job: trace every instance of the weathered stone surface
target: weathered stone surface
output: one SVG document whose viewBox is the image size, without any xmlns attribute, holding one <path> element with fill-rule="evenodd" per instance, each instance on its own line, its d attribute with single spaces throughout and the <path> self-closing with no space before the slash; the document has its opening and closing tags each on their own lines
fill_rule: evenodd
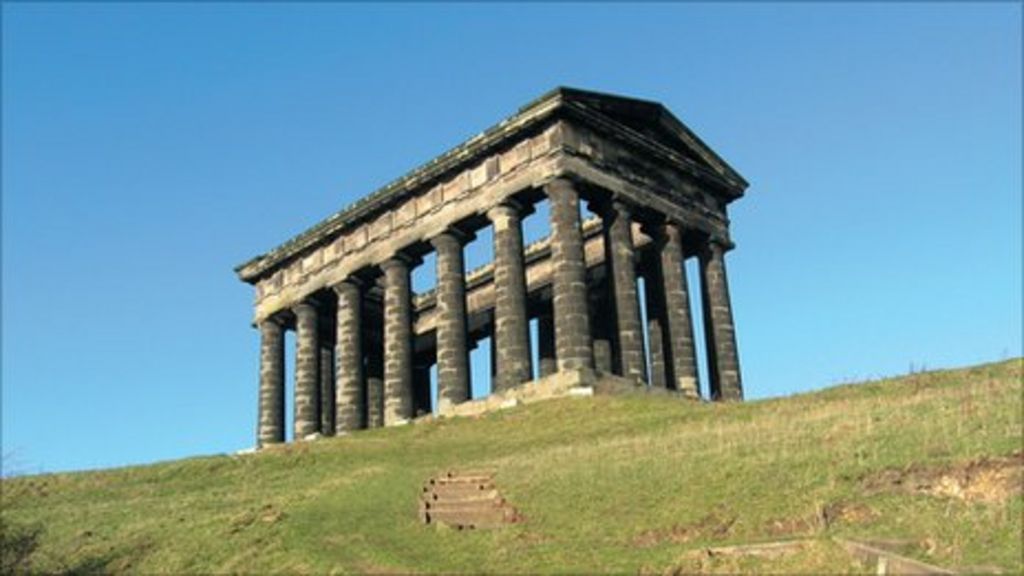
<svg viewBox="0 0 1024 576">
<path fill-rule="evenodd" d="M 319 377 L 320 353 L 317 309 L 311 302 L 303 302 L 292 308 L 296 318 L 296 370 L 294 404 L 293 435 L 295 439 L 301 439 L 319 431 L 320 420 L 319 411 L 319 391 L 320 381 Z"/>
<path fill-rule="evenodd" d="M 284 342 L 283 327 L 275 319 L 267 319 L 260 323 L 261 342 L 260 357 L 260 374 L 257 445 L 261 446 L 283 442 L 285 438 Z"/>
<path fill-rule="evenodd" d="M 489 210 L 487 214 L 493 225 L 494 249 L 495 323 L 494 331 L 495 361 L 495 378 L 492 384 L 492 390 L 504 390 L 532 378 L 527 313 L 525 263 L 520 211 L 521 207 L 513 203 L 505 203 Z"/>
<path fill-rule="evenodd" d="M 417 418 L 430 415 L 432 413 L 430 365 L 414 365 L 413 370 L 412 392 L 413 402 L 413 417 Z"/>
<path fill-rule="evenodd" d="M 467 325 L 463 244 L 468 237 L 457 232 L 449 231 L 434 238 L 431 242 L 436 251 L 436 306 L 438 310 L 437 331 L 437 359 L 438 409 L 463 402 L 470 397 L 470 376 L 466 329 Z"/>
<path fill-rule="evenodd" d="M 546 308 L 538 317 L 537 331 L 538 339 L 538 377 L 543 378 L 551 375 L 558 371 L 557 365 L 554 326 L 554 319 L 550 308 Z"/>
<path fill-rule="evenodd" d="M 384 426 L 384 375 L 383 357 L 378 343 L 378 347 L 367 350 L 366 361 L 367 401 L 367 426 L 372 429 Z"/>
<path fill-rule="evenodd" d="M 460 529 L 492 528 L 519 520 L 519 515 L 498 492 L 494 484 L 493 473 L 450 471 L 429 480 L 424 484 L 420 500 L 420 520 L 426 524 L 442 523 Z"/>
<path fill-rule="evenodd" d="M 320 404 L 319 410 L 320 414 L 319 432 L 324 436 L 334 436 L 336 419 L 335 402 L 335 382 L 334 353 L 332 347 L 328 344 L 321 344 L 320 351 L 320 364 L 319 368 L 320 382 L 319 396 Z"/>
<path fill-rule="evenodd" d="M 413 374 L 411 310 L 410 261 L 403 257 L 392 257 L 381 265 L 384 276 L 384 426 L 391 426 L 407 420 L 413 416 L 412 382 Z"/>
<path fill-rule="evenodd" d="M 367 413 L 364 375 L 362 335 L 362 304 L 361 283 L 350 279 L 337 285 L 334 289 L 338 298 L 336 321 L 336 393 L 334 400 L 337 416 L 334 429 L 339 433 L 349 432 L 365 427 Z"/>
<path fill-rule="evenodd" d="M 522 109 L 520 113 L 320 223 L 281 246 L 236 268 L 240 277 L 256 287 L 255 319 L 262 336 L 258 443 L 283 441 L 283 361 L 281 328 L 263 324 L 268 317 L 295 321 L 297 336 L 294 437 L 303 438 L 377 425 L 401 423 L 430 411 L 429 366 L 438 363 L 438 412 L 451 412 L 469 397 L 469 343 L 493 332 L 493 390 L 500 396 L 533 378 L 528 317 L 538 318 L 538 378 L 621 374 L 623 382 L 651 381 L 650 392 L 698 395 L 695 346 L 683 257 L 701 249 L 687 244 L 703 238 L 711 245 L 701 259 L 712 398 L 734 400 L 742 397 L 733 323 L 721 247 L 730 246 L 726 205 L 742 195 L 747 183 L 659 104 L 561 88 Z M 494 264 L 466 276 L 459 231 L 471 232 L 489 221 L 494 225 Z M 551 200 L 551 237 L 524 249 L 522 219 L 542 192 Z M 437 290 L 412 299 L 407 256 L 417 259 L 432 248 L 437 252 Z M 647 326 L 643 325 L 636 276 L 637 250 L 643 250 Z M 581 194 L 595 205 L 604 222 L 580 223 Z M 344 288 L 349 279 L 373 277 L 383 270 L 381 284 Z M 337 316 L 325 296 L 333 288 L 338 296 Z M 317 330 L 318 321 L 334 326 L 334 334 Z M 645 330 L 649 343 L 649 361 L 645 356 Z"/>
<path fill-rule="evenodd" d="M 669 370 L 671 387 L 693 397 L 699 397 L 697 367 L 688 286 L 686 275 L 682 238 L 682 230 L 675 224 L 667 223 L 662 226 L 660 242 L 660 264 L 663 284 L 662 293 L 665 302 L 666 338 L 670 360 Z"/>
<path fill-rule="evenodd" d="M 664 332 L 667 321 L 665 317 L 665 307 L 663 293 L 663 282 L 660 269 L 660 253 L 657 258 L 652 259 L 645 265 L 644 274 L 644 283 L 645 301 L 647 313 L 647 325 L 649 357 L 649 383 L 651 388 L 660 389 L 666 389 L 668 385 Z"/>
<path fill-rule="evenodd" d="M 613 354 L 611 341 L 603 338 L 595 338 L 592 344 L 593 348 L 595 369 L 602 373 L 607 374 L 613 373 Z"/>
<path fill-rule="evenodd" d="M 711 394 L 713 399 L 730 400 L 742 400 L 743 394 L 732 313 L 724 259 L 724 248 L 720 243 L 711 241 L 701 255 L 702 287 L 704 298 L 705 335 L 708 342 L 707 346 L 711 371 Z"/>
<path fill-rule="evenodd" d="M 636 265 L 632 234 L 632 210 L 625 202 L 614 201 L 600 208 L 604 219 L 606 258 L 610 268 L 609 283 L 615 313 L 616 337 L 618 362 L 623 377 L 635 379 L 638 383 L 646 381 L 646 366 L 638 296 L 636 284 Z"/>
<path fill-rule="evenodd" d="M 495 304 L 494 265 L 493 262 L 468 272 L 466 278 L 466 290 L 467 312 L 470 317 L 493 313 Z M 525 255 L 527 294 L 535 294 L 549 288 L 552 282 L 553 275 L 550 257 L 550 238 L 545 238 L 527 246 L 524 251 Z M 428 291 L 414 297 L 414 334 L 423 335 L 437 329 L 436 291 Z M 594 218 L 581 223 L 585 240 L 584 251 L 586 264 L 589 270 L 599 266 L 605 261 L 600 219 Z M 650 238 L 645 235 L 637 238 L 635 244 L 639 249 L 650 243 Z M 536 314 L 532 307 L 528 307 L 527 317 Z M 550 311 L 550 300 L 544 305 Z"/>
<path fill-rule="evenodd" d="M 566 179 L 555 179 L 544 188 L 550 203 L 551 253 L 553 269 L 553 305 L 555 324 L 556 353 L 559 370 L 594 369 L 593 354 L 590 331 L 582 232 L 580 228 L 580 213 L 579 196 L 572 182 Z"/>
</svg>

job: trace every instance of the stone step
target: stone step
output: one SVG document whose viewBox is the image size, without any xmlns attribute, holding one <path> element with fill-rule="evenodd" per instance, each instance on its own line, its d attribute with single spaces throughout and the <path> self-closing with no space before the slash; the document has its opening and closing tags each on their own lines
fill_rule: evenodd
<svg viewBox="0 0 1024 576">
<path fill-rule="evenodd" d="M 506 506 L 506 501 L 502 498 L 498 497 L 487 500 L 457 501 L 420 501 L 421 509 L 430 510 L 459 511 L 468 511 L 485 510 L 493 508 L 500 508 Z"/>
<path fill-rule="evenodd" d="M 422 492 L 424 495 L 429 493 L 438 495 L 442 497 L 459 497 L 464 495 L 481 494 L 497 489 L 493 483 L 488 483 L 484 484 L 439 485 L 429 486 L 424 486 Z"/>
<path fill-rule="evenodd" d="M 441 523 L 461 529 L 490 528 L 520 520 L 516 510 L 508 504 L 498 491 L 493 478 L 493 472 L 475 471 L 463 471 L 459 472 L 448 470 L 429 480 L 424 484 L 419 500 L 419 517 L 424 524 Z"/>
<path fill-rule="evenodd" d="M 476 490 L 472 491 L 452 493 L 439 493 L 431 491 L 421 494 L 421 501 L 434 502 L 464 502 L 487 501 L 492 501 L 500 496 L 497 490 L 491 489 L 492 490 L 480 491 Z"/>
<path fill-rule="evenodd" d="M 434 478 L 428 481 L 428 484 L 433 485 L 452 485 L 475 484 L 484 484 L 493 483 L 493 477 L 485 476 L 473 475 L 475 476 L 446 476 Z"/>
<path fill-rule="evenodd" d="M 422 510 L 420 513 L 422 521 L 428 524 L 440 523 L 459 528 L 489 528 L 515 521 L 515 512 L 511 508 L 503 507 L 466 511 L 436 510 Z"/>
</svg>

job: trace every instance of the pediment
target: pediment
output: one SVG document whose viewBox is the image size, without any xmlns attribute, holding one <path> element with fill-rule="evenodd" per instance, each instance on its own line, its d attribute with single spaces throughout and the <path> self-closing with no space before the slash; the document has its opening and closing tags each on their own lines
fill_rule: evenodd
<svg viewBox="0 0 1024 576">
<path fill-rule="evenodd" d="M 570 88 L 560 88 L 555 91 L 567 104 L 580 106 L 620 124 L 662 145 L 690 161 L 718 175 L 729 184 L 742 190 L 748 184 L 741 176 L 664 106 L 656 102 Z"/>
</svg>

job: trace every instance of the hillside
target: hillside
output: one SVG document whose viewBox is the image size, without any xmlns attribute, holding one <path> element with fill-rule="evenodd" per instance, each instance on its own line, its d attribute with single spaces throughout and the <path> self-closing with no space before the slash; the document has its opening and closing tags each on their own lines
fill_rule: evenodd
<svg viewBox="0 0 1024 576">
<path fill-rule="evenodd" d="M 474 419 L 458 419 L 363 433 L 240 456 L 216 456 L 107 471 L 25 477 L 3 481 L 3 519 L 15 525 L 44 527 L 32 566 L 42 571 L 221 572 L 595 572 L 874 571 L 852 562 L 830 538 L 835 536 L 900 541 L 902 553 L 940 566 L 1021 572 L 1022 361 L 1018 359 L 974 368 L 917 374 L 780 399 L 728 405 L 688 403 L 649 396 L 569 398 L 520 407 Z M 495 531 L 458 531 L 419 524 L 416 498 L 426 478 L 450 468 L 493 469 L 502 492 L 524 517 L 524 521 Z M 809 538 L 812 545 L 796 553 L 773 559 L 714 557 L 691 553 L 705 546 Z"/>
</svg>

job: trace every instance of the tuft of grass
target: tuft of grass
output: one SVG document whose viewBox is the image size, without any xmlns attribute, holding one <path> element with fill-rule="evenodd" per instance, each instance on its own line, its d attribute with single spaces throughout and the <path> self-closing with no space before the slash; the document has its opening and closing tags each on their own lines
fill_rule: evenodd
<svg viewBox="0 0 1024 576">
<path fill-rule="evenodd" d="M 911 468 L 941 470 L 1022 449 L 1022 360 L 1018 359 L 966 369 L 921 373 L 786 398 L 736 404 L 699 404 L 645 396 L 560 399 L 470 419 L 446 420 L 279 447 L 253 455 L 207 457 L 107 471 L 22 477 L 3 481 L 3 521 L 44 527 L 31 560 L 33 571 L 206 573 L 219 572 L 416 573 L 747 572 L 848 572 L 860 570 L 828 540 L 830 536 L 904 541 L 905 553 L 927 562 L 952 567 L 989 566 L 1020 573 L 1023 502 L 1019 489 L 997 499 L 980 501 L 938 496 L 925 491 L 880 489 L 871 479 Z M 525 522 L 494 531 L 462 532 L 418 524 L 416 498 L 425 479 L 447 468 L 494 469 L 501 493 L 525 516 Z M 691 552 L 705 547 L 800 538 L 817 544 L 781 558 L 704 558 Z"/>
</svg>

